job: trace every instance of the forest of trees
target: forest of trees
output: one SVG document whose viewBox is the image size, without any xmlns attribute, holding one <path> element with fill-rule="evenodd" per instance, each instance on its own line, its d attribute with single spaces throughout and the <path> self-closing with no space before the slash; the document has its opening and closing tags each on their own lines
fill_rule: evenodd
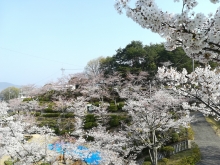
<svg viewBox="0 0 220 165">
<path fill-rule="evenodd" d="M 99 69 L 103 71 L 105 75 L 105 76 L 113 74 L 114 72 L 127 73 L 127 72 L 134 73 L 138 73 L 141 71 L 147 71 L 150 76 L 151 77 L 155 75 L 158 67 L 168 64 L 177 69 L 178 70 L 182 70 L 182 68 L 186 68 L 187 72 L 192 72 L 193 68 L 192 59 L 188 57 L 182 48 L 180 47 L 172 51 L 167 51 L 162 43 L 160 44 L 155 44 L 145 45 L 140 41 L 132 41 L 124 48 L 120 48 L 116 50 L 116 54 L 111 57 L 102 58 L 102 60 L 100 60 L 100 67 Z M 196 61 L 194 67 L 195 67 L 206 64 L 204 64 L 197 62 Z M 209 63 L 212 67 L 216 67 L 217 65 L 216 63 L 210 62 Z"/>
</svg>

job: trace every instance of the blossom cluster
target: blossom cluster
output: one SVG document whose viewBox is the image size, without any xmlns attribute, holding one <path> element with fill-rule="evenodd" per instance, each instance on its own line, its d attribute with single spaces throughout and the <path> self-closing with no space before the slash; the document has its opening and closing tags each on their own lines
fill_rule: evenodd
<svg viewBox="0 0 220 165">
<path fill-rule="evenodd" d="M 182 47 L 189 57 L 193 58 L 202 62 L 206 62 L 210 60 L 219 61 L 220 59 L 219 54 L 218 56 L 220 45 L 219 41 L 220 39 L 220 8 L 217 8 L 215 13 L 207 16 L 202 13 L 195 13 L 193 10 L 198 3 L 196 0 L 182 0 L 183 6 L 181 14 L 176 14 L 170 13 L 166 11 L 162 11 L 156 4 L 155 0 L 136 0 L 136 4 L 134 8 L 130 7 L 129 0 L 116 0 L 115 7 L 118 12 L 122 14 L 123 8 L 126 12 L 126 15 L 141 26 L 142 28 L 149 29 L 153 32 L 157 33 L 161 36 L 166 39 L 165 46 L 167 50 L 173 50 L 178 47 Z M 215 4 L 219 2 L 218 0 L 209 0 Z"/>
<path fill-rule="evenodd" d="M 183 95 L 197 99 L 199 101 L 198 106 L 196 106 L 197 104 L 190 106 L 189 105 L 189 104 L 184 103 L 184 107 L 187 109 L 192 109 L 200 111 L 204 114 L 210 115 L 215 115 L 220 116 L 219 102 L 220 90 L 220 74 L 218 69 L 214 69 L 212 70 L 210 66 L 206 66 L 205 68 L 201 68 L 201 67 L 196 68 L 194 72 L 187 74 L 186 70 L 185 69 L 181 72 L 177 71 L 176 69 L 170 68 L 166 68 L 164 67 L 158 68 L 158 73 L 157 75 L 158 79 L 167 84 L 171 86 L 171 88 Z"/>
</svg>

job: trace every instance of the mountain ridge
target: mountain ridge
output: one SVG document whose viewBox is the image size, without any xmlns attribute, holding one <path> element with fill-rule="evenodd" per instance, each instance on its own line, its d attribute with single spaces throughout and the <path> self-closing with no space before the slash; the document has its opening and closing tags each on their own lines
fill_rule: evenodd
<svg viewBox="0 0 220 165">
<path fill-rule="evenodd" d="M 0 91 L 1 91 L 9 87 L 19 87 L 21 86 L 17 85 L 7 82 L 0 82 Z"/>
</svg>

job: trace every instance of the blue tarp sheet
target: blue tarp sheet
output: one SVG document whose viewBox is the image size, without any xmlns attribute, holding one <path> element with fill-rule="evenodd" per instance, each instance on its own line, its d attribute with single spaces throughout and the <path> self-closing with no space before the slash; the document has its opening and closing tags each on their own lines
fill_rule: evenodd
<svg viewBox="0 0 220 165">
<path fill-rule="evenodd" d="M 94 152 L 90 153 L 89 157 L 88 158 L 84 158 L 83 153 L 83 150 L 87 150 L 89 149 L 83 146 L 78 146 L 77 149 L 78 149 L 77 152 L 73 150 L 73 151 L 70 152 L 76 152 L 78 155 L 83 157 L 82 159 L 88 164 L 95 165 L 99 165 L 100 159 L 101 161 L 100 152 Z M 64 151 L 62 147 L 62 144 L 58 143 L 54 143 L 56 144 L 50 144 L 48 145 L 48 149 L 56 151 L 58 153 L 63 154 Z M 82 152 L 80 152 L 81 150 Z M 66 154 L 68 154 L 67 152 Z"/>
</svg>

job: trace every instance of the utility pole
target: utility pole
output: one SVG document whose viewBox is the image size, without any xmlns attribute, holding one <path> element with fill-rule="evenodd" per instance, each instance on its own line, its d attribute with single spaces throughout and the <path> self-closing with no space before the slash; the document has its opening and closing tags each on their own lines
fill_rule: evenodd
<svg viewBox="0 0 220 165">
<path fill-rule="evenodd" d="M 9 87 L 9 89 L 9 101 L 10 99 L 10 94 L 11 92 Z"/>
<path fill-rule="evenodd" d="M 64 73 L 65 69 L 63 68 L 61 68 L 62 74 L 63 77 L 64 75 Z"/>
</svg>

